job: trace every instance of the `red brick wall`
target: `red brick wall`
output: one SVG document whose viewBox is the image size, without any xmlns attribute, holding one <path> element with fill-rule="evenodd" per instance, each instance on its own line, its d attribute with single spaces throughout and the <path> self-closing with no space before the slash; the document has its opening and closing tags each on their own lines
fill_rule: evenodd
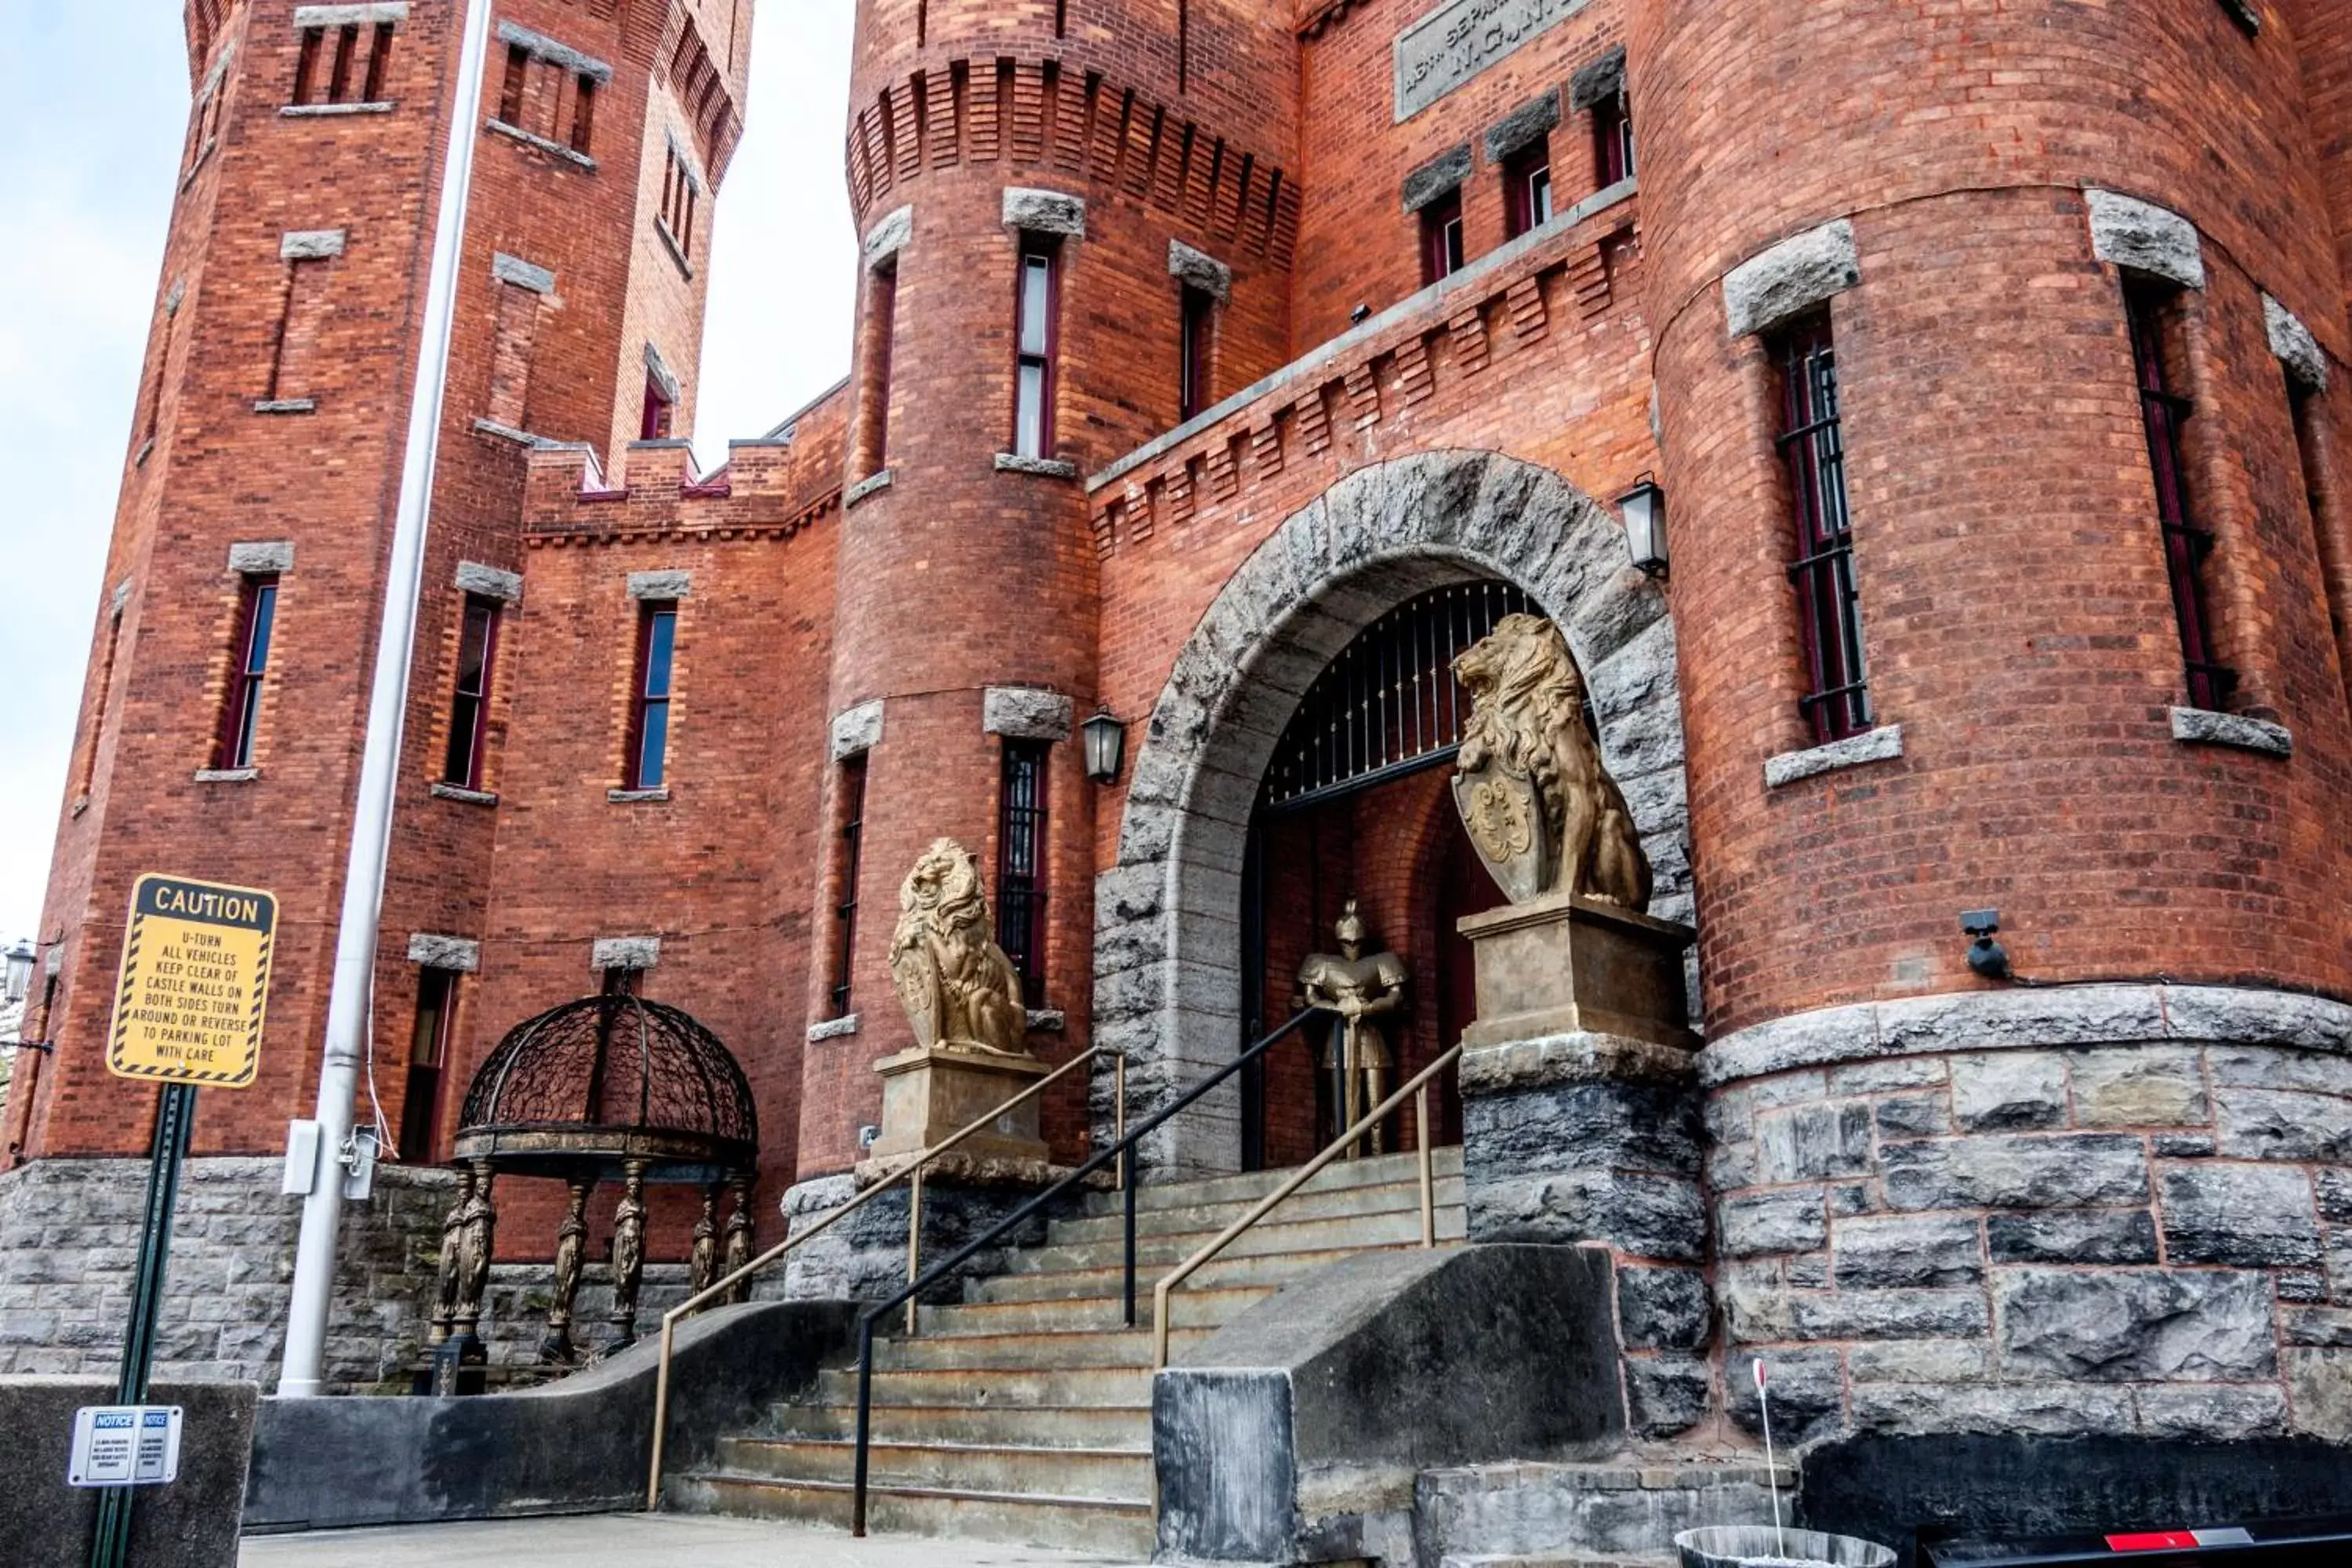
<svg viewBox="0 0 2352 1568">
<path fill-rule="evenodd" d="M 2265 342 L 2257 283 L 2292 303 L 2337 349 L 2340 283 L 2328 253 L 2294 59 L 2275 35 L 2250 43 L 2214 5 L 2178 4 L 2102 11 L 2044 5 L 1969 16 L 1792 5 L 1643 6 L 1633 42 L 1665 452 L 1664 486 L 1677 499 L 1675 571 L 1709 1024 L 1716 1032 L 1822 1004 L 1969 987 L 1958 912 L 1997 904 L 2019 972 L 2053 980 L 2158 973 L 2348 989 L 2345 853 L 2316 827 L 2343 796 L 2352 742 L 2312 521 L 2303 504 L 2281 374 Z M 1864 280 L 1832 300 L 1865 642 L 1879 721 L 1904 726 L 1904 760 L 1768 791 L 1764 759 L 1811 743 L 1797 717 L 1800 674 L 1773 373 L 1753 339 L 1727 342 L 1717 275 L 1789 232 L 1852 213 Z M 2208 576 L 2246 706 L 2271 711 L 2294 733 L 2293 761 L 2175 742 L 2167 718 L 2184 684 L 2115 270 L 2092 258 L 2079 182 L 2158 199 L 2202 225 L 2210 289 L 2188 300 L 2199 407 L 2189 457 L 2198 521 L 2221 537 Z M 1907 60 L 1898 85 L 1879 62 Z"/>
</svg>

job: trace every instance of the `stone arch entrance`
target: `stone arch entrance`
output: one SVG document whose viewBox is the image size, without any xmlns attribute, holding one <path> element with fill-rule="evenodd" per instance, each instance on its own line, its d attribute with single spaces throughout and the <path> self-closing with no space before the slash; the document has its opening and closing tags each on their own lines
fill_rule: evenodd
<svg viewBox="0 0 2352 1568">
<path fill-rule="evenodd" d="M 1131 1112 L 1144 1113 L 1232 1058 L 1242 1019 L 1240 903 L 1248 825 L 1270 754 L 1300 700 L 1321 669 L 1380 616 L 1432 587 L 1491 578 L 1518 586 L 1561 626 L 1590 689 L 1605 762 L 1622 786 L 1658 877 L 1654 912 L 1677 921 L 1691 919 L 1685 784 L 1673 631 L 1661 588 L 1630 566 L 1619 521 L 1556 472 L 1495 452 L 1439 450 L 1360 468 L 1284 521 L 1234 574 L 1181 650 L 1138 750 L 1114 866 L 1097 879 L 1095 1021 L 1097 1038 L 1129 1056 Z M 1148 1168 L 1171 1176 L 1234 1170 L 1240 1160 L 1240 1096 L 1227 1089 L 1171 1123 L 1144 1153 Z M 1108 1075 L 1096 1085 L 1097 1133 L 1108 1133 L 1112 1110 Z"/>
</svg>

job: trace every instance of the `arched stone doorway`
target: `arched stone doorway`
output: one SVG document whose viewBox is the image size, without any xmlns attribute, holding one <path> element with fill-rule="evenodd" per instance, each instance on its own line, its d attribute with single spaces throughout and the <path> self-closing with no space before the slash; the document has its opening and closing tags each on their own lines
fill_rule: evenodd
<svg viewBox="0 0 2352 1568">
<path fill-rule="evenodd" d="M 1318 674 L 1379 617 L 1436 586 L 1493 580 L 1515 586 L 1559 624 L 1586 678 L 1606 763 L 1623 787 L 1658 877 L 1654 912 L 1671 920 L 1691 919 L 1685 784 L 1673 631 L 1661 588 L 1631 567 L 1616 517 L 1553 471 L 1491 451 L 1435 451 L 1358 469 L 1283 522 L 1233 574 L 1179 654 L 1137 752 L 1115 866 L 1098 878 L 1095 1021 L 1097 1039 L 1128 1054 L 1132 1112 L 1146 1111 L 1233 1058 L 1243 1028 L 1242 906 L 1249 826 L 1275 745 Z M 1166 1127 L 1143 1155 L 1148 1169 L 1173 1175 L 1236 1170 L 1242 1158 L 1241 1094 L 1231 1086 Z M 1112 1110 L 1108 1075 L 1096 1086 L 1097 1133 L 1108 1132 Z"/>
</svg>

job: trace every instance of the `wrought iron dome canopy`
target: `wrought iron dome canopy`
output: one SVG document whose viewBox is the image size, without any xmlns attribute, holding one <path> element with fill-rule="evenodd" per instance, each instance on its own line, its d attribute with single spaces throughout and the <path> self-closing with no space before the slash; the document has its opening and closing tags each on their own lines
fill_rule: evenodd
<svg viewBox="0 0 2352 1568">
<path fill-rule="evenodd" d="M 459 1161 L 482 1161 L 520 1174 L 599 1178 L 618 1174 L 628 1162 L 646 1162 L 647 1180 L 710 1183 L 755 1164 L 758 1142 L 755 1109 L 749 1083 L 731 1053 L 711 1031 L 681 1009 L 621 994 L 566 1002 L 512 1028 L 487 1059 L 467 1089 L 453 1154 Z"/>
</svg>

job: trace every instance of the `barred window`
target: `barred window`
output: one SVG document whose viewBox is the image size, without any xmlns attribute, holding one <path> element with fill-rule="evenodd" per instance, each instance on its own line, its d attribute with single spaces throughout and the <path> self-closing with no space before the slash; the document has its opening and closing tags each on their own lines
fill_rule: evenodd
<svg viewBox="0 0 2352 1568">
<path fill-rule="evenodd" d="M 843 762 L 839 784 L 842 805 L 840 893 L 835 908 L 836 929 L 830 1016 L 837 1018 L 848 1016 L 853 999 L 853 977 L 867 766 L 866 755 L 861 753 Z"/>
<path fill-rule="evenodd" d="M 1797 591 L 1809 686 L 1800 705 L 1819 744 L 1860 733 L 1873 727 L 1864 657 L 1860 608 L 1854 572 L 1833 342 L 1829 318 L 1822 313 L 1789 330 L 1780 340 L 1785 426 L 1778 443 L 1787 464 L 1797 548 L 1788 574 Z"/>
<path fill-rule="evenodd" d="M 1003 744 L 1001 773 L 998 886 L 998 940 L 1022 978 L 1026 1005 L 1039 1008 L 1045 1005 L 1045 966 L 1046 890 L 1047 742 L 1007 740 Z"/>
</svg>

